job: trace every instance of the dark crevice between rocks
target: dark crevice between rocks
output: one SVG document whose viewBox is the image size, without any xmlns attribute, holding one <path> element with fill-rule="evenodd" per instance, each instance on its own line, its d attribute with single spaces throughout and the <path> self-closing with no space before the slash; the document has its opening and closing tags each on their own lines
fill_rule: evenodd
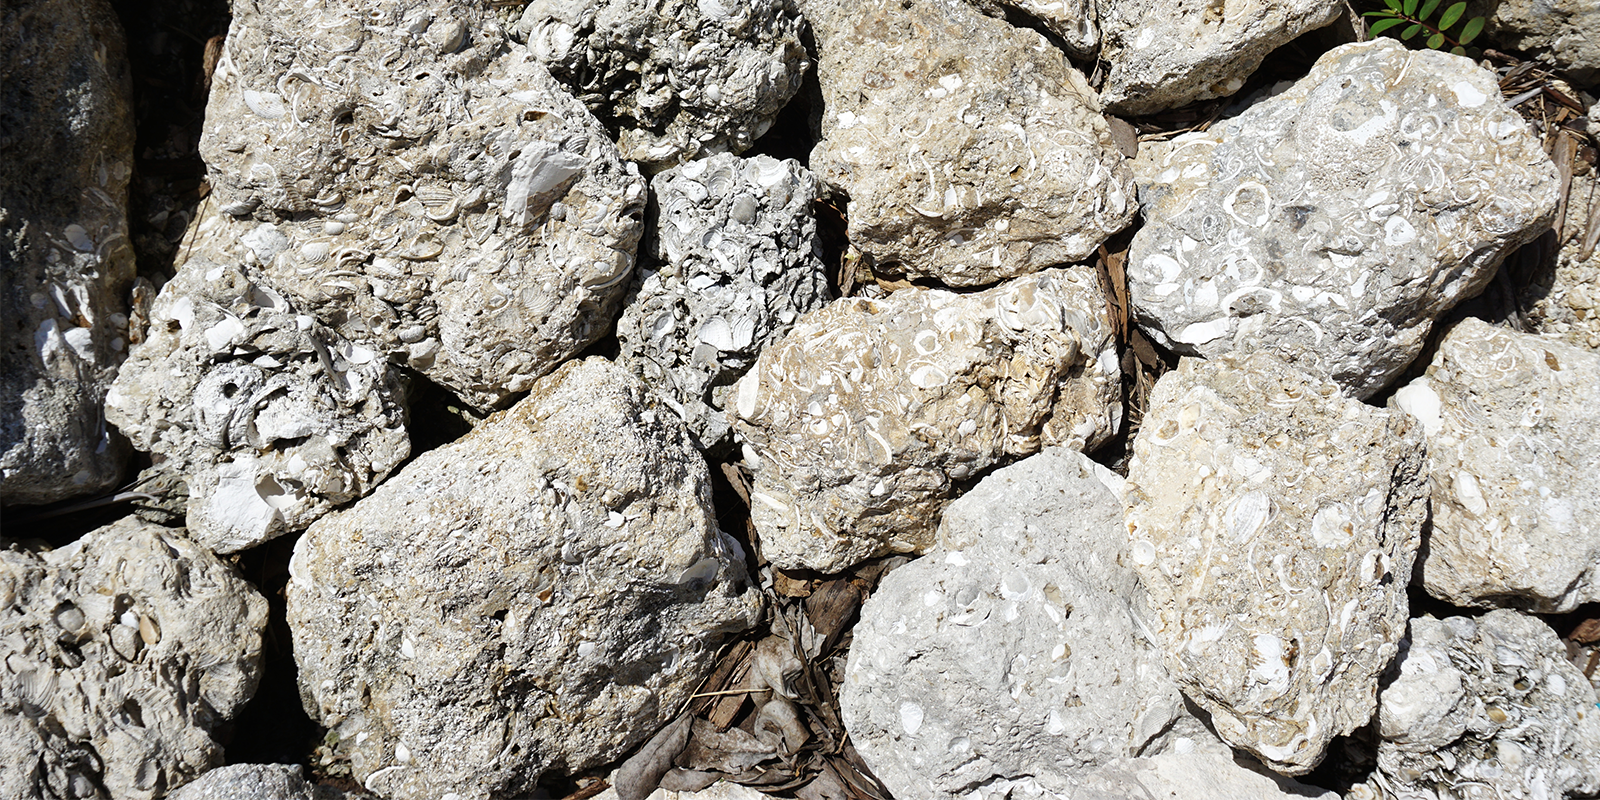
<svg viewBox="0 0 1600 800">
<path fill-rule="evenodd" d="M 811 152 L 819 138 L 815 125 L 819 122 L 823 104 L 815 59 L 802 80 L 802 86 L 779 113 L 768 130 L 751 145 L 750 149 L 741 155 L 747 158 L 762 154 L 777 159 L 792 159 L 809 168 Z"/>
</svg>

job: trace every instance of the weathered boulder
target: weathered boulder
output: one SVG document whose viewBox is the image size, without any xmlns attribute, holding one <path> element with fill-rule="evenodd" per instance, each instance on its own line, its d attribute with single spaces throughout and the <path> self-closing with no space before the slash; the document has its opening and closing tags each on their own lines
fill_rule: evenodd
<svg viewBox="0 0 1600 800">
<path fill-rule="evenodd" d="M 1042 24 L 1051 32 L 1060 37 L 1060 41 L 1074 58 L 1089 60 L 1097 54 L 1100 44 L 1101 0 L 967 0 L 977 7 L 994 16 L 1001 16 L 1006 8 L 1021 12 Z"/>
<path fill-rule="evenodd" d="M 822 307 L 828 300 L 828 281 L 821 258 L 811 203 L 818 189 L 814 176 L 797 162 L 760 156 L 748 160 L 723 153 L 662 172 L 651 181 L 658 210 L 650 243 L 654 263 L 642 271 L 617 323 L 620 361 L 663 395 L 703 446 L 711 449 L 726 440 L 728 396 L 733 382 L 747 371 L 765 345 L 787 332 L 801 315 Z"/>
<path fill-rule="evenodd" d="M 235 764 L 208 771 L 195 780 L 169 795 L 170 800 L 313 800 L 312 788 L 304 779 L 303 766 L 296 764 Z"/>
<path fill-rule="evenodd" d="M 754 456 L 752 519 L 760 535 L 764 556 L 781 567 L 836 571 L 873 556 L 893 552 L 920 552 L 933 544 L 936 520 L 952 491 L 952 485 L 997 464 L 1056 444 L 1087 450 L 1110 436 L 1120 422 L 1120 375 L 1110 323 L 1097 278 L 1089 267 L 1045 270 L 972 295 L 911 287 L 881 299 L 843 298 L 801 319 L 785 338 L 767 347 L 736 388 L 734 426 Z"/>
<path fill-rule="evenodd" d="M 107 397 L 107 418 L 138 447 L 162 460 L 163 467 L 184 475 L 188 491 L 187 526 L 190 537 L 218 553 L 231 553 L 305 527 L 330 510 L 366 494 L 410 453 L 399 384 L 381 355 L 351 342 L 299 311 L 259 278 L 254 253 L 238 237 L 249 226 L 216 214 L 198 223 L 184 262 L 153 303 L 146 341 L 134 348 Z"/>
<path fill-rule="evenodd" d="M 1080 73 L 1042 35 L 981 14 L 962 0 L 813 0 L 805 5 L 820 51 L 819 77 L 825 102 L 820 140 L 809 161 L 821 180 L 849 197 L 848 233 L 851 244 L 879 271 L 932 278 L 953 286 L 979 286 L 1085 258 L 1108 237 L 1129 225 L 1137 208 L 1126 161 L 1113 142 L 1096 96 Z"/>
<path fill-rule="evenodd" d="M 1560 189 L 1554 166 L 1521 118 L 1502 102 L 1495 75 L 1463 58 L 1432 51 L 1411 51 L 1395 40 L 1386 38 L 1332 49 L 1294 86 L 1201 133 L 1186 134 L 1160 146 L 1143 146 L 1135 166 L 1147 223 L 1133 239 L 1126 268 L 1133 311 L 1145 333 L 1181 353 L 1212 356 L 1235 349 L 1274 349 L 1310 372 L 1331 376 L 1357 397 L 1369 397 L 1390 382 L 1420 351 L 1436 317 L 1487 284 L 1505 254 L 1536 237 L 1552 219 Z"/>
<path fill-rule="evenodd" d="M 1600 601 L 1600 404 L 1600 353 L 1468 318 L 1445 334 L 1425 375 L 1397 391 L 1390 403 L 1419 420 L 1425 434 L 1433 521 L 1421 567 L 1422 583 L 1430 594 L 1460 606 L 1519 606 L 1542 612 L 1568 612 L 1582 603 Z"/>
<path fill-rule="evenodd" d="M 1110 110 L 1120 114 L 1147 114 L 1201 100 L 1228 96 L 1238 92 L 1269 52 L 1307 32 L 1335 21 L 1343 7 L 1338 0 L 1270 0 L 1229 5 L 1220 2 L 1175 4 L 1158 0 L 1117 0 L 1101 3 L 1102 48 L 1099 56 L 1110 68 L 1101 89 L 1101 99 Z"/>
<path fill-rule="evenodd" d="M 1486 36 L 1502 46 L 1533 54 L 1582 83 L 1592 83 L 1600 79 L 1600 5 L 1590 0 L 1481 0 L 1477 4 L 1488 17 Z"/>
<path fill-rule="evenodd" d="M 794 0 L 667 0 L 643 6 L 626 0 L 535 0 L 526 6 L 516 30 L 530 50 L 600 118 L 617 127 L 622 156 L 653 172 L 705 155 L 744 152 L 771 126 L 780 110 L 794 96 L 810 63 L 800 39 L 802 21 Z"/>
<path fill-rule="evenodd" d="M 127 233 L 127 189 L 133 161 L 133 128 L 129 71 L 120 26 L 110 5 L 102 0 L 16 0 L 0 8 L 0 316 L 5 332 L 0 350 L 0 503 L 39 504 L 110 489 L 120 481 L 128 449 L 105 425 L 101 404 L 127 348 L 127 290 L 134 277 L 134 255 Z"/>
<path fill-rule="evenodd" d="M 240 4 L 215 73 L 201 146 L 220 209 L 237 216 L 253 215 L 258 224 L 241 238 L 261 259 L 263 276 L 278 293 L 355 343 L 413 367 L 481 409 L 501 403 L 606 333 L 628 285 L 642 225 L 646 189 L 635 168 L 622 162 L 605 129 L 522 47 L 513 47 L 486 4 L 409 0 L 381 6 L 338 0 L 311 6 L 287 0 Z"/>
<path fill-rule="evenodd" d="M 382 797 L 418 800 L 453 793 L 462 800 L 481 800 L 528 791 L 543 772 L 586 769 L 616 758 L 677 715 L 707 670 L 723 637 L 755 623 L 760 595 L 747 587 L 738 545 L 715 527 L 708 472 L 681 423 L 641 382 L 603 358 L 571 362 L 536 383 L 527 399 L 480 424 L 464 438 L 423 454 L 357 504 L 318 520 L 296 544 L 286 596 L 303 699 L 357 779 Z"/>
<path fill-rule="evenodd" d="M 1565 660 L 1565 651 L 1554 631 L 1536 618 L 1502 608 L 1476 618 L 1461 616 L 1439 620 L 1429 616 L 1412 620 L 1409 646 L 1397 661 L 1397 675 L 1380 696 L 1377 723 L 1379 736 L 1378 769 L 1366 786 L 1351 791 L 1350 798 L 1585 797 L 1600 791 L 1600 715 L 1595 693 L 1581 671 Z"/>
<path fill-rule="evenodd" d="M 1242 765 L 1229 755 L 1210 752 L 1168 752 L 1152 756 L 1114 761 L 1085 776 L 1079 789 L 1070 796 L 1070 800 L 1151 800 L 1168 798 L 1190 800 L 1339 800 L 1338 793 L 1320 789 L 1280 775 L 1267 774 Z"/>
<path fill-rule="evenodd" d="M 1539 333 L 1600 352 L 1600 245 L 1600 233 L 1591 228 L 1588 220 L 1599 219 L 1592 210 L 1600 211 L 1600 182 L 1594 170 L 1587 174 L 1573 177 L 1567 210 L 1565 236 L 1553 270 L 1536 274 L 1522 289 L 1519 298 L 1523 321 Z M 1600 134 L 1600 103 L 1591 108 L 1590 129 Z"/>
<path fill-rule="evenodd" d="M 222 747 L 210 735 L 238 711 L 256 690 L 268 603 L 230 568 L 179 531 L 128 518 L 93 532 L 63 548 L 40 555 L 16 549 L 0 550 L 0 745 L 0 795 L 9 798 L 156 798 L 222 762 Z"/>
<path fill-rule="evenodd" d="M 1166 665 L 1191 699 L 1209 712 L 1221 738 L 1285 774 L 1303 774 L 1320 762 L 1330 741 L 1367 723 L 1373 712 L 1379 675 L 1393 657 L 1406 626 L 1408 585 L 1427 507 L 1420 427 L 1406 415 L 1375 409 L 1345 396 L 1332 381 L 1306 375 L 1265 351 L 1210 360 L 1186 359 L 1158 382 L 1136 439 L 1124 496 L 1131 557 L 1149 593 L 1154 625 L 1165 649 Z"/>
</svg>

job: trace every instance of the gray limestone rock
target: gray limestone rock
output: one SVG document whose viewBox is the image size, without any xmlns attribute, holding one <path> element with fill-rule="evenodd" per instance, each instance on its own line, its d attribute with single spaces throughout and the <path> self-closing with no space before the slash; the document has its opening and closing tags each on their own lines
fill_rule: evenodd
<svg viewBox="0 0 1600 800">
<path fill-rule="evenodd" d="M 663 0 L 646 4 L 621 0 L 535 0 L 526 6 L 516 33 L 526 39 L 528 49 L 601 118 L 618 127 L 621 154 L 652 173 L 701 156 L 746 151 L 770 127 L 781 109 L 795 94 L 810 63 L 800 39 L 802 22 L 794 0 Z"/>
<path fill-rule="evenodd" d="M 1211 713 L 1217 731 L 1228 744 L 1250 751 L 1282 774 L 1303 774 L 1320 762 L 1330 741 L 1367 723 L 1373 712 L 1379 675 L 1393 658 L 1407 622 L 1407 588 L 1428 507 L 1420 427 L 1405 415 L 1376 409 L 1344 396 L 1333 382 L 1306 375 L 1265 351 L 1210 360 L 1186 359 L 1158 382 L 1136 439 L 1124 496 L 1131 557 L 1147 590 L 1169 669 L 1192 700 Z"/>
<path fill-rule="evenodd" d="M 206 772 L 197 779 L 169 795 L 170 800 L 313 800 L 312 790 L 305 780 L 302 767 L 297 764 L 236 764 L 222 767 Z"/>
<path fill-rule="evenodd" d="M 415 368 L 481 409 L 500 404 L 606 333 L 631 277 L 645 201 L 645 185 L 634 167 L 623 163 L 603 127 L 522 47 L 513 47 L 486 4 L 409 0 L 380 6 L 341 0 L 309 6 L 287 0 L 240 4 L 214 76 L 201 146 L 220 209 L 235 216 L 254 215 L 257 226 L 239 238 L 254 251 L 272 288 L 355 343 Z"/>
<path fill-rule="evenodd" d="M 1340 795 L 1283 776 L 1264 773 L 1240 764 L 1230 755 L 1211 752 L 1167 753 L 1132 759 L 1118 759 L 1085 776 L 1080 787 L 1069 796 L 1069 800 L 1219 800 L 1338 800 Z"/>
<path fill-rule="evenodd" d="M 1563 71 L 1579 83 L 1593 83 L 1600 79 L 1600 4 L 1590 0 L 1489 0 L 1478 4 L 1489 17 L 1486 37 L 1503 46 L 1533 54 Z"/>
<path fill-rule="evenodd" d="M 1563 241 L 1553 271 L 1536 275 L 1523 289 L 1520 297 L 1523 322 L 1539 333 L 1600 352 L 1600 231 L 1588 221 L 1600 217 L 1600 183 L 1593 169 L 1586 175 L 1574 176 L 1569 197 Z M 1599 120 L 1600 103 L 1591 108 L 1591 116 Z M 1590 130 L 1600 134 L 1600 122 L 1590 122 Z"/>
<path fill-rule="evenodd" d="M 1105 302 L 1092 268 L 1050 269 L 972 295 L 917 288 L 903 289 L 881 299 L 843 298 L 801 319 L 785 338 L 767 347 L 735 389 L 735 430 L 749 446 L 755 469 L 751 517 L 761 537 L 764 556 L 781 567 L 836 571 L 879 554 L 923 551 L 933 543 L 936 518 L 952 492 L 952 482 L 967 479 L 994 465 L 1058 444 L 1083 451 L 1109 438 L 1121 422 L 1120 371 Z"/>
<path fill-rule="evenodd" d="M 1080 73 L 1042 35 L 984 15 L 961 0 L 811 0 L 805 7 L 820 50 L 819 76 L 825 104 L 819 141 L 809 162 L 823 182 L 849 196 L 849 241 L 878 271 L 935 279 L 952 286 L 979 286 L 1085 258 L 1108 237 L 1129 225 L 1136 211 L 1133 184 L 1125 160 L 1113 142 L 1097 98 Z"/>
<path fill-rule="evenodd" d="M 1043 24 L 1049 31 L 1057 35 L 1070 54 L 1075 58 L 1089 60 L 1097 54 L 1101 36 L 1100 25 L 1102 0 L 967 0 L 977 7 L 994 16 L 1003 16 L 1005 7 L 1021 12 Z"/>
<path fill-rule="evenodd" d="M 678 419 L 636 378 L 602 358 L 570 362 L 537 382 L 527 399 L 480 424 L 463 439 L 423 454 L 357 504 L 318 520 L 296 544 L 287 596 L 303 701 L 312 717 L 329 728 L 331 745 L 368 789 L 393 800 L 420 800 L 452 793 L 461 800 L 519 795 L 547 771 L 571 772 L 613 760 L 676 716 L 699 683 L 726 635 L 750 627 L 759 613 L 759 594 L 747 587 L 739 547 L 715 526 L 707 468 Z"/>
<path fill-rule="evenodd" d="M 43 504 L 112 488 L 121 478 L 128 447 L 106 427 L 101 404 L 127 348 L 127 291 L 134 276 L 134 254 L 127 233 L 126 205 L 134 136 L 129 72 L 119 23 L 109 4 L 100 0 L 8 0 L 0 10 L 0 316 L 5 332 L 0 350 L 0 503 Z"/>
<path fill-rule="evenodd" d="M 1335 21 L 1343 7 L 1339 0 L 1256 0 L 1228 3 L 1217 0 L 1172 3 L 1162 0 L 1117 0 L 1101 4 L 1102 49 L 1099 57 L 1110 66 L 1100 94 L 1108 109 L 1120 114 L 1147 114 L 1197 101 L 1229 96 L 1239 91 L 1268 53 L 1302 34 Z"/>
<path fill-rule="evenodd" d="M 352 343 L 299 310 L 259 278 L 251 249 L 239 237 L 254 226 L 215 215 L 203 218 L 191 235 L 184 262 L 153 303 L 146 340 L 134 348 L 106 399 L 108 420 L 139 447 L 185 477 L 188 493 L 187 524 L 190 537 L 221 554 L 249 548 L 283 533 L 301 530 L 333 508 L 365 495 L 410 453 L 399 384 L 382 355 Z"/>
<path fill-rule="evenodd" d="M 222 762 L 222 747 L 210 734 L 237 712 L 256 690 L 268 603 L 230 567 L 176 530 L 128 518 L 93 532 L 63 548 L 40 555 L 12 548 L 0 551 L 0 725 L 0 796 L 25 800 L 85 797 L 142 800 L 159 797 Z"/>
<path fill-rule="evenodd" d="M 1600 354 L 1535 335 L 1503 329 L 1469 317 L 1445 334 L 1425 375 L 1397 391 L 1390 404 L 1418 419 L 1426 435 L 1433 522 L 1421 568 L 1422 583 L 1430 594 L 1459 606 L 1516 606 L 1547 613 L 1569 612 L 1582 603 L 1600 601 L 1600 402 Z"/>
<path fill-rule="evenodd" d="M 733 383 L 748 370 L 763 347 L 788 331 L 801 315 L 822 307 L 828 300 L 828 281 L 821 258 L 811 203 L 818 189 L 814 176 L 797 162 L 760 156 L 748 160 L 723 153 L 662 172 L 651 181 L 657 207 L 650 245 L 655 267 L 643 269 L 616 325 L 622 363 L 659 391 L 680 415 L 704 448 L 713 448 L 725 441 L 729 428 L 724 412 Z"/>
<path fill-rule="evenodd" d="M 1555 633 L 1541 620 L 1510 610 L 1494 610 L 1481 617 L 1420 618 L 1412 620 L 1409 647 L 1397 661 L 1397 675 L 1380 696 L 1377 728 L 1380 735 L 1377 770 L 1366 786 L 1351 792 L 1350 798 L 1366 797 L 1441 800 L 1448 798 L 1534 798 L 1591 797 L 1600 790 L 1600 715 L 1595 693 L 1581 671 L 1566 661 L 1564 648 Z"/>
<path fill-rule="evenodd" d="M 1182 353 L 1212 356 L 1235 349 L 1274 349 L 1310 372 L 1331 376 L 1358 397 L 1369 397 L 1390 382 L 1420 352 L 1435 317 L 1487 284 L 1505 254 L 1536 237 L 1552 219 L 1560 189 L 1554 166 L 1521 118 L 1503 103 L 1495 76 L 1463 58 L 1432 51 L 1410 51 L 1394 39 L 1384 39 L 1332 49 L 1294 86 L 1201 133 L 1186 134 L 1162 145 L 1142 147 L 1136 166 L 1147 223 L 1134 238 L 1126 266 L 1132 309 L 1141 327 L 1157 341 Z"/>
</svg>

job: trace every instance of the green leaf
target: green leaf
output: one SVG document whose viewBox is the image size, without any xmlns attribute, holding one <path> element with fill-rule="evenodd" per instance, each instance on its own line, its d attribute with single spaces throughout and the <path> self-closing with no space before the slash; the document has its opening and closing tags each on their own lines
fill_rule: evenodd
<svg viewBox="0 0 1600 800">
<path fill-rule="evenodd" d="M 1462 15 L 1466 11 L 1467 2 L 1457 2 L 1448 7 L 1443 14 L 1439 22 L 1439 29 L 1443 30 L 1452 26 Z"/>
<path fill-rule="evenodd" d="M 1417 6 L 1418 0 L 1404 0 L 1403 7 L 1404 13 L 1409 16 L 1414 15 Z"/>
<path fill-rule="evenodd" d="M 1398 18 L 1389 18 L 1377 22 L 1371 25 L 1369 29 L 1369 35 L 1375 36 L 1383 31 L 1399 25 L 1404 24 L 1405 20 Z"/>
<path fill-rule="evenodd" d="M 1475 17 L 1468 21 L 1463 28 L 1459 41 L 1462 46 L 1468 44 L 1476 38 L 1482 30 L 1487 20 L 1483 17 Z"/>
<path fill-rule="evenodd" d="M 1384 0 L 1385 4 L 1389 10 L 1397 12 L 1401 10 L 1401 0 Z"/>
<path fill-rule="evenodd" d="M 1434 33 L 1427 41 L 1427 46 L 1431 49 L 1437 50 L 1441 48 L 1445 41 L 1445 36 L 1441 33 Z"/>
<path fill-rule="evenodd" d="M 1451 53 L 1458 56 L 1466 56 L 1467 52 L 1466 49 L 1460 46 L 1456 46 L 1451 49 Z"/>
<path fill-rule="evenodd" d="M 1437 8 L 1441 0 L 1426 0 L 1417 15 L 1418 19 L 1425 20 L 1429 19 Z"/>
<path fill-rule="evenodd" d="M 1419 24 L 1412 24 L 1401 33 L 1401 38 L 1408 40 L 1415 37 L 1423 28 L 1423 26 Z"/>
</svg>

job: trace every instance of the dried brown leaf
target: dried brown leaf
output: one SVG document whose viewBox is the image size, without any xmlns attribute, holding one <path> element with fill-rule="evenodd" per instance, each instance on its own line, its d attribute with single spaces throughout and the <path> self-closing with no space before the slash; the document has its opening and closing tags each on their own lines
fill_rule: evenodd
<svg viewBox="0 0 1600 800">
<path fill-rule="evenodd" d="M 658 787 L 662 777 L 672 768 L 674 760 L 685 747 L 691 734 L 693 718 L 685 712 L 657 733 L 633 756 L 624 761 L 613 777 L 619 800 L 644 800 Z"/>
</svg>

